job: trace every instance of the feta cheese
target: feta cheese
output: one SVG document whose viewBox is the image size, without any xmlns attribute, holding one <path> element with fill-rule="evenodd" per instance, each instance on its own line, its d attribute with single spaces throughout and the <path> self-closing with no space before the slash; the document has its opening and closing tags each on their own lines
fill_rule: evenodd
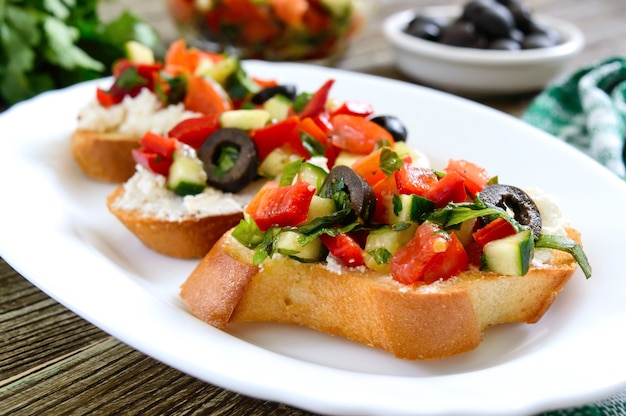
<svg viewBox="0 0 626 416">
<path fill-rule="evenodd" d="M 126 96 L 121 103 L 108 107 L 103 107 L 94 99 L 78 112 L 78 129 L 100 132 L 115 132 L 140 137 L 148 131 L 164 135 L 182 120 L 199 116 L 196 112 L 187 111 L 182 103 L 163 107 L 155 94 L 147 89 L 142 89 L 140 93 L 135 97 Z"/>
<path fill-rule="evenodd" d="M 124 185 L 125 193 L 113 203 L 116 208 L 129 211 L 137 210 L 146 216 L 173 221 L 181 221 L 186 219 L 217 215 L 223 215 L 241 212 L 256 193 L 262 184 L 262 181 L 252 183 L 242 191 L 236 194 L 226 193 L 208 186 L 202 193 L 195 195 L 179 196 L 175 194 L 166 187 L 166 178 L 161 175 L 156 174 L 138 165 L 137 171 Z"/>
</svg>

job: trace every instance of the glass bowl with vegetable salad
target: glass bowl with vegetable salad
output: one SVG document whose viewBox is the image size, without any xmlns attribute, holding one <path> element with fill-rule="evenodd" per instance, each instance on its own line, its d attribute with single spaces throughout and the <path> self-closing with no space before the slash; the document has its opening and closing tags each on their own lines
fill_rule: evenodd
<svg viewBox="0 0 626 416">
<path fill-rule="evenodd" d="M 166 0 L 169 13 L 176 24 L 182 36 L 189 42 L 203 48 L 219 52 L 225 52 L 247 59 L 260 59 L 274 61 L 316 61 L 320 63 L 332 63 L 344 53 L 350 41 L 360 30 L 369 14 L 373 11 L 375 0 Z"/>
</svg>

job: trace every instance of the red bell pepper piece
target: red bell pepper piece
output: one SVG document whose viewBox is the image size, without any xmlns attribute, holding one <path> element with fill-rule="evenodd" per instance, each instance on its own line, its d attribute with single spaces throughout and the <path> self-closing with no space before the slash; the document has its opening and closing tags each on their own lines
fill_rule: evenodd
<svg viewBox="0 0 626 416">
<path fill-rule="evenodd" d="M 252 139 L 256 146 L 258 155 L 261 161 L 265 159 L 267 155 L 277 148 L 285 145 L 301 156 L 306 158 L 310 156 L 302 144 L 299 134 L 300 119 L 295 115 L 277 123 L 268 125 L 259 129 L 255 130 L 250 133 Z"/>
<path fill-rule="evenodd" d="M 316 191 L 315 187 L 302 180 L 298 180 L 295 184 L 279 187 L 273 182 L 263 187 L 252 200 L 246 209 L 246 211 L 256 223 L 261 231 L 267 231 L 272 225 L 285 226 L 296 226 L 306 221 L 311 200 Z"/>
<path fill-rule="evenodd" d="M 139 143 L 146 151 L 150 152 L 155 153 L 162 156 L 167 158 L 171 158 L 173 153 L 177 146 L 177 142 L 176 139 L 159 135 L 148 130 L 141 139 Z"/>
<path fill-rule="evenodd" d="M 442 178 L 428 191 L 422 196 L 433 201 L 437 208 L 443 207 L 450 202 L 464 202 L 467 198 L 464 182 L 465 182 L 464 178 L 455 172 L 448 173 Z"/>
<path fill-rule="evenodd" d="M 184 105 L 187 110 L 205 114 L 219 114 L 232 109 L 232 105 L 228 97 L 223 94 L 223 91 L 219 91 L 219 87 L 214 82 L 199 76 L 187 75 L 187 92 L 184 99 Z"/>
<path fill-rule="evenodd" d="M 195 149 L 199 149 L 200 147 L 208 137 L 220 127 L 219 120 L 219 116 L 214 114 L 191 118 L 181 121 L 168 132 L 168 136 L 176 139 L 183 143 L 187 144 Z"/>
<path fill-rule="evenodd" d="M 125 95 L 124 93 L 117 93 L 111 90 L 104 90 L 100 88 L 97 88 L 96 95 L 97 100 L 101 106 L 107 108 L 113 105 L 118 104 L 122 101 Z"/>
<path fill-rule="evenodd" d="M 365 264 L 362 249 L 356 240 L 347 234 L 339 234 L 336 236 L 331 236 L 327 234 L 321 234 L 320 238 L 322 242 L 328 249 L 331 254 L 341 260 L 343 264 L 349 267 L 357 267 Z"/>
<path fill-rule="evenodd" d="M 413 238 L 403 247 L 398 250 L 390 261 L 390 270 L 394 279 L 405 284 L 410 284 L 420 282 L 431 283 L 440 279 L 447 279 L 468 269 L 469 265 L 468 256 L 463 246 L 454 233 L 447 234 L 442 232 L 437 225 L 425 222 L 419 226 Z"/>
<path fill-rule="evenodd" d="M 320 114 L 325 108 L 329 93 L 334 83 L 334 79 L 329 79 L 314 93 L 309 101 L 305 106 L 300 113 L 301 118 L 314 117 Z"/>
<path fill-rule="evenodd" d="M 515 228 L 510 222 L 503 218 L 497 218 L 497 219 L 489 223 L 485 226 L 479 229 L 472 234 L 474 240 L 482 249 L 488 242 L 506 237 L 518 233 Z"/>
</svg>

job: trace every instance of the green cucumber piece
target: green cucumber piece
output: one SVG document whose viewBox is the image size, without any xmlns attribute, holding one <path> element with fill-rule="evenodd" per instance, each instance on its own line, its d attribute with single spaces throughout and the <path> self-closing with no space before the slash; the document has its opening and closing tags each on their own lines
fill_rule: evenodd
<svg viewBox="0 0 626 416">
<path fill-rule="evenodd" d="M 258 173 L 262 176 L 270 179 L 274 179 L 283 172 L 284 167 L 298 157 L 298 155 L 282 147 L 280 147 L 271 151 L 260 164 L 258 168 Z"/>
<path fill-rule="evenodd" d="M 389 211 L 389 220 L 391 224 L 395 224 L 405 222 L 423 222 L 428 214 L 429 214 L 434 210 L 435 206 L 434 202 L 418 195 L 412 194 L 409 195 L 405 194 L 395 194 L 392 200 L 393 208 L 394 209 Z"/>
<path fill-rule="evenodd" d="M 314 195 L 311 201 L 308 212 L 307 217 L 306 223 L 309 223 L 317 218 L 326 217 L 331 215 L 337 211 L 336 205 L 333 199 L 321 197 L 317 195 Z"/>
<path fill-rule="evenodd" d="M 516 234 L 500 239 L 492 241 L 486 244 L 483 249 L 483 263 L 486 269 L 493 272 L 508 275 L 523 276 L 528 272 L 533 255 L 534 245 L 534 238 L 531 230 L 525 230 Z"/>
<path fill-rule="evenodd" d="M 321 5 L 326 9 L 335 17 L 343 17 L 347 14 L 351 7 L 352 0 L 320 0 Z"/>
<path fill-rule="evenodd" d="M 273 96 L 269 99 L 263 104 L 263 108 L 268 111 L 272 120 L 279 121 L 285 120 L 289 115 L 291 107 L 291 101 L 286 97 L 282 95 L 278 94 Z"/>
<path fill-rule="evenodd" d="M 312 185 L 318 190 L 320 189 L 324 181 L 328 175 L 328 172 L 323 168 L 314 164 L 305 161 L 301 165 L 298 171 L 297 175 L 297 179 L 303 180 Z"/>
<path fill-rule="evenodd" d="M 220 126 L 224 128 L 237 128 L 248 131 L 258 129 L 265 126 L 270 119 L 270 114 L 267 110 L 261 109 L 242 109 L 238 110 L 232 110 L 223 112 L 220 117 Z"/>
<path fill-rule="evenodd" d="M 175 150 L 173 156 L 173 162 L 169 170 L 169 174 L 167 180 L 167 188 L 171 190 L 178 195 L 184 196 L 187 195 L 194 195 L 202 192 L 206 186 L 207 177 L 201 161 L 192 153 L 183 148 Z"/>
<path fill-rule="evenodd" d="M 224 86 L 229 77 L 237 71 L 240 65 L 238 59 L 232 56 L 228 56 L 216 63 L 209 60 L 202 60 L 199 66 L 195 71 L 195 75 L 202 76 L 206 76 L 210 77 L 215 81 Z"/>
<path fill-rule="evenodd" d="M 308 242 L 304 246 L 300 243 L 299 238 L 302 235 L 294 231 L 282 230 L 278 236 L 275 243 L 275 247 L 277 252 L 299 261 L 307 263 L 319 261 L 326 257 L 327 253 L 325 247 L 319 238 L 316 238 Z"/>
<path fill-rule="evenodd" d="M 335 161 L 335 165 L 343 165 L 351 167 L 356 161 L 360 159 L 365 156 L 354 153 L 349 152 L 344 150 L 339 153 Z"/>
<path fill-rule="evenodd" d="M 370 233 L 367 238 L 364 250 L 365 254 L 364 259 L 366 266 L 371 269 L 383 273 L 389 273 L 389 261 L 392 255 L 396 253 L 399 249 L 408 243 L 413 237 L 418 226 L 418 223 L 413 223 L 404 228 L 400 227 L 396 228 L 392 227 L 380 229 Z"/>
</svg>

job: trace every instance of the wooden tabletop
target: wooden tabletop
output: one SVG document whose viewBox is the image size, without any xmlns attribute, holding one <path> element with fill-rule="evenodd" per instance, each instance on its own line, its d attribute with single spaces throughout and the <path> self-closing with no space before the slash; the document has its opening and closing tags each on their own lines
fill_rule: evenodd
<svg viewBox="0 0 626 416">
<path fill-rule="evenodd" d="M 0 259 L 0 414 L 26 415 L 67 414 L 158 414 L 305 415 L 309 413 L 278 403 L 249 398 L 195 379 L 135 350 L 82 319 L 49 297 L 16 272 L 4 261 Z M 626 44 L 626 3 L 622 0 L 529 0 L 535 11 L 568 20 L 581 28 L 586 37 L 586 47 L 567 70 L 571 71 L 585 64 L 623 52 Z M 405 79 L 394 67 L 392 53 L 381 34 L 381 21 L 390 14 L 406 8 L 439 3 L 432 0 L 380 0 L 377 12 L 344 58 L 336 66 L 345 69 L 399 79 Z M 101 1 L 102 17 L 106 19 L 127 8 L 138 14 L 155 26 L 166 42 L 177 38 L 176 29 L 165 13 L 164 1 L 145 0 Z M 517 116 L 523 112 L 533 95 L 484 100 L 485 104 Z"/>
</svg>

